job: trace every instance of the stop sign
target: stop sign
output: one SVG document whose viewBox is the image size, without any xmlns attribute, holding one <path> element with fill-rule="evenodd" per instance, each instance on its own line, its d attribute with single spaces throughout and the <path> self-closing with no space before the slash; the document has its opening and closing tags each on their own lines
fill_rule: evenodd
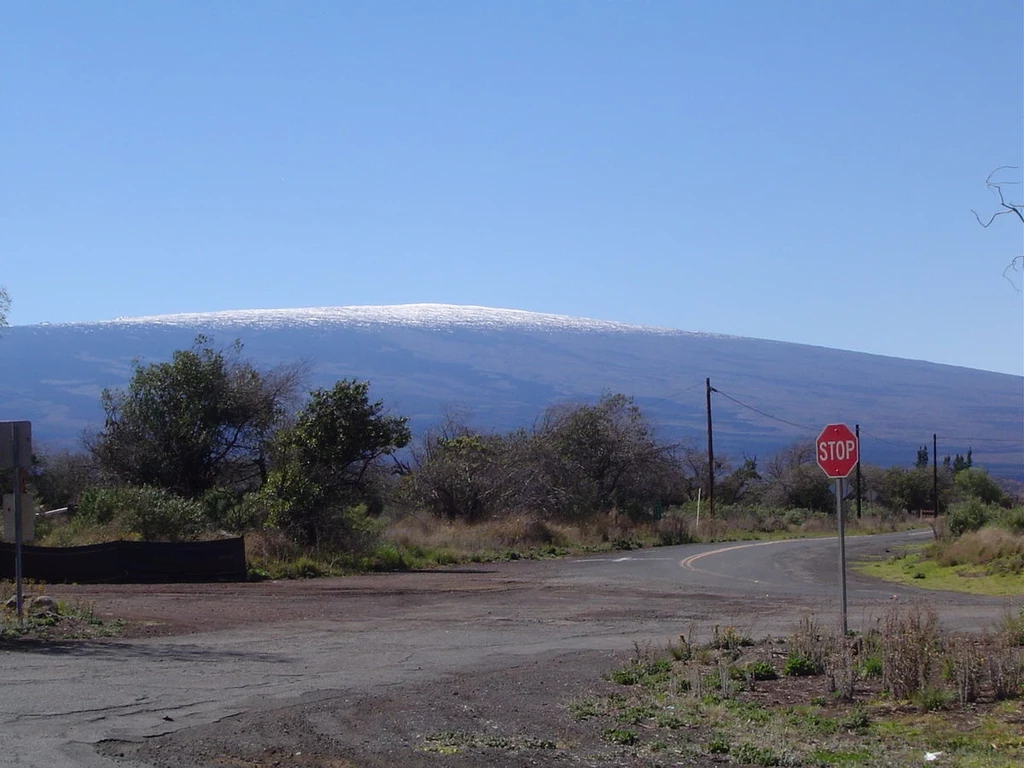
<svg viewBox="0 0 1024 768">
<path fill-rule="evenodd" d="M 829 478 L 843 478 L 847 477 L 859 461 L 859 449 L 857 437 L 845 424 L 831 424 L 826 426 L 816 440 L 816 458 L 818 464 Z"/>
</svg>

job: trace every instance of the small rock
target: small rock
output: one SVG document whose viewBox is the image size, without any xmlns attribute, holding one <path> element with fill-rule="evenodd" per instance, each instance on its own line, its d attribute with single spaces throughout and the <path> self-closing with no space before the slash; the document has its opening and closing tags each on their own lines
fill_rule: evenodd
<svg viewBox="0 0 1024 768">
<path fill-rule="evenodd" d="M 32 598 L 26 602 L 26 609 L 34 615 L 43 615 L 49 613 L 59 613 L 57 602 L 55 599 L 45 595 L 41 595 Z"/>
</svg>

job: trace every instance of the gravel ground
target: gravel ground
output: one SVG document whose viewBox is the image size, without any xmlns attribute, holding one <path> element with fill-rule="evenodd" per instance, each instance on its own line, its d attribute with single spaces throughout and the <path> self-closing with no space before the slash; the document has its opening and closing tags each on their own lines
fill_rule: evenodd
<svg viewBox="0 0 1024 768">
<path fill-rule="evenodd" d="M 574 720 L 567 704 L 605 684 L 600 678 L 640 647 L 660 648 L 683 633 L 707 636 L 717 626 L 735 625 L 751 636 L 786 635 L 807 614 L 835 621 L 835 560 L 827 556 L 828 541 L 799 543 L 678 547 L 601 557 L 497 564 L 425 572 L 258 584 L 67 586 L 55 596 L 92 605 L 99 617 L 127 619 L 126 638 L 43 645 L 0 645 L 0 662 L 14 672 L 0 691 L 0 748 L 12 765 L 51 768 L 61 765 L 188 768 L 196 766 L 290 766 L 653 765 L 652 760 L 602 740 L 600 730 Z M 955 625 L 979 627 L 998 618 L 1006 602 L 893 587 L 851 575 L 851 625 L 858 629 L 893 605 L 926 602 Z M 856 542 L 861 554 L 890 550 L 897 537 Z"/>
</svg>

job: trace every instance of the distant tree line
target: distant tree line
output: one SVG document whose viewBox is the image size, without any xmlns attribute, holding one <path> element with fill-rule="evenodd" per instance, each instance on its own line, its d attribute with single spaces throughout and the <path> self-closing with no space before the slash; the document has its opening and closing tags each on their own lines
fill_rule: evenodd
<svg viewBox="0 0 1024 768">
<path fill-rule="evenodd" d="M 474 429 L 467 420 L 450 416 L 414 443 L 405 417 L 390 414 L 382 401 L 371 399 L 369 383 L 347 378 L 302 396 L 306 370 L 298 363 L 260 371 L 242 355 L 241 345 L 219 350 L 201 335 L 190 349 L 176 351 L 169 361 L 136 366 L 126 388 L 103 391 L 104 426 L 85 439 L 86 452 L 41 456 L 33 482 L 36 495 L 46 507 L 77 506 L 79 520 L 98 526 L 119 526 L 120 533 L 148 538 L 190 538 L 208 531 L 280 530 L 299 545 L 352 551 L 372 540 L 384 511 L 422 513 L 471 524 L 521 514 L 549 521 L 578 521 L 613 514 L 634 521 L 656 519 L 670 509 L 691 503 L 707 491 L 707 455 L 700 447 L 661 440 L 632 397 L 610 392 L 593 403 L 560 404 L 548 408 L 531 427 L 498 433 Z M 760 466 L 755 456 L 734 464 L 719 456 L 715 465 L 716 498 L 723 507 L 833 512 L 832 485 L 816 465 L 811 441 L 782 448 Z M 864 493 L 876 507 L 900 513 L 932 508 L 932 473 L 924 447 L 912 468 L 862 467 Z M 939 475 L 940 506 L 968 496 L 991 506 L 1007 499 L 985 472 L 974 467 L 971 451 L 943 461 Z"/>
</svg>

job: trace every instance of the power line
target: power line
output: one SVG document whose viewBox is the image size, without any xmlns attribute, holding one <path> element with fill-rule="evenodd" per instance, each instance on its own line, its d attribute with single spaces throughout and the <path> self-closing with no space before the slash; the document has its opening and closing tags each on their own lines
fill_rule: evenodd
<svg viewBox="0 0 1024 768">
<path fill-rule="evenodd" d="M 875 435 L 865 430 L 861 425 L 861 435 L 867 436 L 875 440 L 895 446 L 900 447 L 915 445 L 921 446 L 920 442 L 915 443 L 911 442 L 898 442 Z"/>
<path fill-rule="evenodd" d="M 705 381 L 700 381 L 693 385 L 677 391 L 668 394 L 663 397 L 663 399 L 671 399 L 679 397 L 705 385 Z"/>
<path fill-rule="evenodd" d="M 1024 445 L 1024 440 L 1007 438 L 995 438 L 969 437 L 953 436 L 938 434 L 937 437 L 943 440 L 954 441 L 977 442 L 990 442 L 1011 443 L 1019 445 Z"/>
<path fill-rule="evenodd" d="M 768 419 L 811 433 L 818 432 L 817 428 L 798 423 L 782 418 L 746 403 L 720 389 L 712 387 L 710 391 L 719 394 L 739 406 Z M 938 439 L 948 441 L 954 441 L 984 443 L 1006 443 L 1020 445 L 1024 445 L 1024 441 L 1011 438 L 994 438 L 953 436 L 937 434 Z M 874 440 L 896 447 L 919 447 L 927 442 L 915 441 L 899 441 L 881 437 L 868 431 L 861 427 L 860 434 Z M 676 397 L 685 394 L 705 385 L 705 382 L 699 382 L 667 397 Z"/>
<path fill-rule="evenodd" d="M 740 406 L 772 420 L 810 432 L 815 432 L 814 428 L 786 420 L 749 405 L 722 391 L 722 390 L 713 388 L 712 391 L 717 393 Z"/>
</svg>

